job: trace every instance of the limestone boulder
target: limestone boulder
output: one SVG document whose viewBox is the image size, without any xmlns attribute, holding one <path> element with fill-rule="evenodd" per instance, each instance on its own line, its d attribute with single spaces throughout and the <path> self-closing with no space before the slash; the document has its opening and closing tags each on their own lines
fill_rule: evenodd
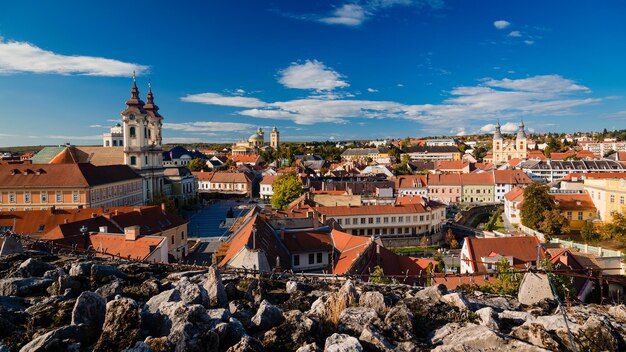
<svg viewBox="0 0 626 352">
<path fill-rule="evenodd" d="M 216 266 L 211 266 L 208 271 L 205 279 L 202 284 L 202 286 L 208 294 L 208 306 L 213 308 L 218 307 L 227 307 L 228 303 L 228 297 L 223 283 L 221 277 L 220 273 Z"/>
<path fill-rule="evenodd" d="M 252 318 L 252 322 L 256 328 L 262 331 L 268 330 L 272 328 L 281 324 L 285 319 L 282 310 L 272 304 L 268 300 L 263 300 L 260 305 L 258 309 L 256 314 Z"/>
<path fill-rule="evenodd" d="M 345 334 L 334 333 L 326 339 L 325 344 L 324 352 L 359 352 L 363 351 L 363 347 L 360 343 L 358 339 L 349 335 Z"/>
<path fill-rule="evenodd" d="M 106 301 L 102 296 L 90 291 L 84 291 L 77 299 L 73 308 L 71 324 L 73 325 L 84 324 L 88 336 L 88 340 L 93 341 L 97 340 L 100 335 L 105 319 L 106 311 Z"/>
<path fill-rule="evenodd" d="M 556 300 L 550 285 L 548 277 L 546 274 L 529 272 L 524 274 L 518 293 L 518 301 L 523 304 L 528 305 L 532 305 L 546 299 L 551 300 Z"/>
<path fill-rule="evenodd" d="M 373 309 L 364 307 L 349 307 L 343 310 L 339 318 L 338 328 L 338 332 L 360 337 L 360 335 L 364 327 L 370 323 L 373 319 L 378 319 L 378 315 Z"/>
<path fill-rule="evenodd" d="M 102 352 L 107 351 L 120 350 L 134 346 L 139 335 L 141 320 L 139 312 L 139 305 L 134 300 L 127 298 L 119 298 L 107 303 L 106 308 L 105 320 L 103 326 L 101 335 L 94 348 L 94 352 Z"/>
<path fill-rule="evenodd" d="M 360 295 L 359 300 L 359 306 L 373 309 L 375 311 L 379 314 L 386 314 L 386 305 L 384 296 L 382 293 L 374 291 L 370 291 L 364 293 Z"/>
</svg>

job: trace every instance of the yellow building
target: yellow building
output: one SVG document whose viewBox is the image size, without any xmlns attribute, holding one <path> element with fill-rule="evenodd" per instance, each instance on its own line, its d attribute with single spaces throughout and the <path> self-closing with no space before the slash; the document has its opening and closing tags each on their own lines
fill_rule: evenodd
<svg viewBox="0 0 626 352">
<path fill-rule="evenodd" d="M 526 159 L 528 155 L 527 148 L 527 139 L 525 134 L 523 121 L 520 123 L 515 140 L 504 140 L 501 134 L 501 127 L 498 120 L 492 142 L 492 150 L 491 159 L 494 164 L 501 164 L 513 159 Z"/>
<path fill-rule="evenodd" d="M 39 210 L 54 207 L 58 209 L 111 207 L 116 206 L 132 206 L 143 205 L 143 192 L 142 177 L 126 165 L 96 166 L 85 163 L 81 164 L 34 164 L 0 165 L 0 211 L 31 210 Z"/>
<path fill-rule="evenodd" d="M 597 209 L 599 218 L 604 222 L 611 222 L 613 212 L 619 212 L 623 213 L 626 209 L 626 173 L 610 173 L 601 178 L 587 177 L 584 181 L 584 188 L 588 193 Z"/>
<path fill-rule="evenodd" d="M 564 193 L 560 194 L 549 194 L 561 211 L 562 215 L 568 219 L 570 231 L 577 231 L 581 229 L 586 222 L 597 218 L 597 210 L 593 203 L 589 194 L 571 194 Z"/>
</svg>

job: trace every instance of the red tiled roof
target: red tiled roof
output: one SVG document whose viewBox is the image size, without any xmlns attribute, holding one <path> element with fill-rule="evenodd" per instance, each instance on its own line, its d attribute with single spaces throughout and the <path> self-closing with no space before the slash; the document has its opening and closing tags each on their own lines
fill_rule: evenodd
<svg viewBox="0 0 626 352">
<path fill-rule="evenodd" d="M 595 206 L 589 194 L 585 193 L 586 194 L 550 194 L 551 198 L 556 202 L 560 210 L 584 210 L 595 209 Z"/>
<path fill-rule="evenodd" d="M 462 184 L 461 178 L 461 174 L 429 174 L 428 177 L 428 186 L 461 186 Z"/>
<path fill-rule="evenodd" d="M 166 239 L 165 237 L 155 236 L 139 236 L 135 241 L 126 240 L 125 234 L 111 234 L 100 233 L 90 235 L 89 240 L 96 251 L 104 251 L 109 254 L 115 255 L 123 258 L 127 258 L 139 260 L 144 260 L 152 253 L 151 249 L 153 250 Z"/>
<path fill-rule="evenodd" d="M 449 275 L 445 276 L 442 274 L 440 274 L 431 278 L 431 284 L 433 285 L 444 284 L 448 290 L 455 290 L 459 286 L 465 284 L 474 286 L 481 286 L 488 283 L 494 283 L 498 281 L 496 277 L 487 277 L 487 279 L 482 275 L 467 275 L 461 276 Z"/>
<path fill-rule="evenodd" d="M 473 164 L 473 166 L 474 168 L 480 170 L 489 170 L 493 168 L 495 164 L 491 163 L 481 162 L 477 162 Z"/>
<path fill-rule="evenodd" d="M 540 243 L 536 237 L 532 236 L 521 236 L 519 237 L 478 238 L 466 237 L 467 244 L 470 255 L 471 264 L 475 272 L 479 273 L 483 273 L 487 272 L 482 262 L 481 264 L 481 258 L 487 257 L 492 252 L 496 252 L 503 256 L 513 256 L 513 265 L 518 268 L 524 268 L 526 262 L 537 262 L 537 247 Z M 541 258 L 545 257 L 545 253 L 542 248 L 541 253 Z"/>
<path fill-rule="evenodd" d="M 519 187 L 514 187 L 511 191 L 507 192 L 504 196 L 508 201 L 513 201 L 517 199 L 519 198 L 517 197 L 523 196 L 524 190 L 523 188 Z"/>
<path fill-rule="evenodd" d="M 585 179 L 605 179 L 622 178 L 626 178 L 626 172 L 608 172 L 604 173 L 571 173 L 562 178 L 566 181 L 571 181 L 576 178 L 579 182 Z"/>
<path fill-rule="evenodd" d="M 435 169 L 440 170 L 457 170 L 469 167 L 469 161 L 465 160 L 439 160 L 435 161 Z"/>
<path fill-rule="evenodd" d="M 249 163 L 254 164 L 258 163 L 260 159 L 260 155 L 231 155 L 227 157 L 235 163 Z"/>
<path fill-rule="evenodd" d="M 339 252 L 339 256 L 335 258 L 335 264 L 333 269 L 333 273 L 338 274 L 343 274 L 348 272 L 356 260 L 370 245 L 372 243 L 370 238 L 352 235 L 333 229 L 331 233 L 333 238 L 333 242 L 337 251 Z"/>
<path fill-rule="evenodd" d="M 398 176 L 396 180 L 396 189 L 404 189 L 422 187 L 426 187 L 428 180 L 427 175 L 404 175 L 402 176 Z"/>
<path fill-rule="evenodd" d="M 341 206 L 319 207 L 315 209 L 322 214 L 330 217 L 335 216 L 358 215 L 394 214 L 400 214 L 423 213 L 427 211 L 422 204 L 410 204 L 406 205 L 378 205 L 356 206 Z"/>
<path fill-rule="evenodd" d="M 265 177 L 264 175 L 262 182 L 261 180 L 260 184 L 267 185 L 272 185 L 276 179 L 277 177 L 277 175 L 266 175 Z"/>
<path fill-rule="evenodd" d="M 489 173 L 479 173 L 475 174 L 460 174 L 463 185 L 494 185 L 494 179 L 493 174 Z"/>
<path fill-rule="evenodd" d="M 0 165 L 0 188 L 31 188 L 54 187 L 76 187 L 81 188 L 138 179 L 142 177 L 126 165 L 95 166 L 91 164 L 81 163 L 83 164 L 52 164 L 8 165 Z"/>
<path fill-rule="evenodd" d="M 531 184 L 532 180 L 521 170 L 494 170 L 495 184 L 512 184 L 516 185 L 521 184 Z"/>
<path fill-rule="evenodd" d="M 538 159 L 545 160 L 546 158 L 543 152 L 539 150 L 532 150 L 528 152 L 528 159 Z"/>
<path fill-rule="evenodd" d="M 512 159 L 511 159 L 507 162 L 510 167 L 514 167 L 518 165 L 518 164 L 523 160 L 518 158 L 514 158 Z"/>
<path fill-rule="evenodd" d="M 308 231 L 285 231 L 283 242 L 290 252 L 292 253 L 322 249 L 330 250 L 333 246 L 330 234 L 328 230 L 322 231 L 315 231 L 312 230 Z"/>
</svg>

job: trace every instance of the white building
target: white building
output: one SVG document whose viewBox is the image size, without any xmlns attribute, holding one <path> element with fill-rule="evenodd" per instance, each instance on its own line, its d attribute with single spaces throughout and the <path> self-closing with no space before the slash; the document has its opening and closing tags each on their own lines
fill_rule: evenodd
<svg viewBox="0 0 626 352">
<path fill-rule="evenodd" d="M 278 176 L 272 175 L 265 175 L 260 183 L 260 196 L 263 200 L 268 201 L 270 200 L 274 193 L 273 188 L 273 184 L 277 177 Z"/>
<path fill-rule="evenodd" d="M 521 218 L 520 214 L 521 210 L 520 208 L 523 200 L 523 188 L 517 187 L 505 194 L 504 199 L 504 214 L 509 223 L 513 225 L 520 224 Z"/>
<path fill-rule="evenodd" d="M 425 143 L 427 147 L 428 146 L 457 146 L 458 142 L 454 139 L 452 138 L 448 138 L 450 139 L 427 139 Z"/>
<path fill-rule="evenodd" d="M 499 203 L 503 203 L 505 200 L 505 194 L 506 194 L 516 187 L 520 187 L 524 188 L 533 182 L 523 171 L 519 170 L 493 170 L 495 186 L 495 202 Z"/>
<path fill-rule="evenodd" d="M 122 126 L 118 122 L 116 125 L 112 126 L 109 133 L 103 134 L 103 147 L 114 147 L 123 146 L 123 139 L 124 139 Z"/>
</svg>

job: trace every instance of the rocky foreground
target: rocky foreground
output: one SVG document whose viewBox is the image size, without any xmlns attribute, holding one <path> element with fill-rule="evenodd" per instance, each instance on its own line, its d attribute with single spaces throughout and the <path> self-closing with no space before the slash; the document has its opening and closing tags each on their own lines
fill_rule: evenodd
<svg viewBox="0 0 626 352">
<path fill-rule="evenodd" d="M 528 351 L 613 351 L 626 350 L 626 309 L 622 306 L 575 305 L 566 308 L 568 320 L 556 311 L 554 302 L 546 301 L 534 306 L 523 306 L 515 298 L 475 293 L 447 292 L 443 285 L 423 289 L 397 285 L 375 285 L 350 281 L 296 281 L 261 279 L 223 275 L 216 268 L 200 271 L 175 272 L 169 267 L 145 264 L 79 260 L 34 253 L 4 257 L 0 263 L 0 351 L 243 351 L 486 351 L 505 350 Z"/>
</svg>

